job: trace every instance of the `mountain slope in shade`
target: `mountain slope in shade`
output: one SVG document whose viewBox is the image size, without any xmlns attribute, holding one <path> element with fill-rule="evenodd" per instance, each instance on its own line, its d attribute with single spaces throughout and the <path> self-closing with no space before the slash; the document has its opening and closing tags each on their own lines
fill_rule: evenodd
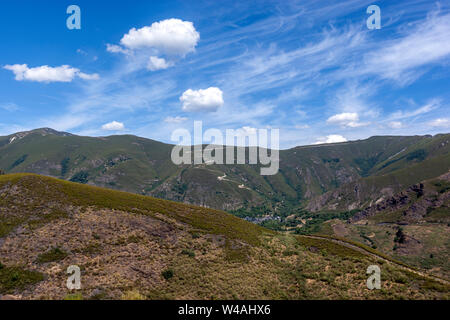
<svg viewBox="0 0 450 320">
<path fill-rule="evenodd" d="M 446 172 L 448 165 L 449 135 L 400 137 L 375 137 L 365 140 L 334 144 L 299 147 L 280 151 L 280 172 L 273 176 L 261 176 L 259 165 L 174 165 L 169 157 L 173 146 L 134 136 L 117 136 L 94 138 L 54 132 L 50 129 L 40 129 L 0 138 L 0 168 L 8 173 L 27 172 L 41 174 L 73 181 L 214 208 L 232 211 L 238 209 L 257 214 L 268 212 L 283 215 L 298 207 L 306 207 L 310 211 L 333 210 L 349 210 L 365 206 L 373 200 L 378 200 L 381 194 L 391 194 L 417 182 Z M 431 167 L 426 172 L 423 167 Z"/>
<path fill-rule="evenodd" d="M 25 174 L 0 176 L 0 295 L 8 294 L 22 299 L 62 299 L 66 298 L 101 299 L 119 298 L 128 299 L 315 299 L 421 299 L 448 298 L 449 287 L 448 282 L 431 277 L 383 258 L 375 252 L 330 239 L 279 234 L 242 220 L 224 212 L 63 181 L 47 177 Z M 68 265 L 78 265 L 82 272 L 82 289 L 73 295 L 66 287 Z M 366 286 L 366 268 L 374 263 L 382 269 L 382 290 L 368 290 Z"/>
</svg>

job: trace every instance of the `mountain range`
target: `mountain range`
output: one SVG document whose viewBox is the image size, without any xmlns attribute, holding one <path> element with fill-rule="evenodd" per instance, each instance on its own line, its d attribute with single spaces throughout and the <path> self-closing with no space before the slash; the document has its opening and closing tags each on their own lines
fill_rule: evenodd
<svg viewBox="0 0 450 320">
<path fill-rule="evenodd" d="M 300 208 L 311 212 L 332 211 L 349 211 L 362 208 L 383 198 L 389 197 L 415 183 L 444 174 L 450 169 L 450 133 L 431 136 L 380 136 L 358 141 L 297 147 L 280 151 L 280 171 L 274 176 L 260 176 L 259 165 L 242 164 L 228 165 L 174 165 L 170 157 L 173 146 L 152 140 L 129 135 L 102 137 L 83 137 L 46 128 L 0 137 L 0 169 L 7 173 L 29 172 L 82 183 L 234 212 L 239 211 L 241 216 L 263 215 L 269 212 L 285 217 Z"/>
</svg>

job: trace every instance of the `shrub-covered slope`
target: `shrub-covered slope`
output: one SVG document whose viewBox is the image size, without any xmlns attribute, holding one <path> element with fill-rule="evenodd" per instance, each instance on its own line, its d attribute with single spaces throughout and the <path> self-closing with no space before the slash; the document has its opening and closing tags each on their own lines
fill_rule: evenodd
<svg viewBox="0 0 450 320">
<path fill-rule="evenodd" d="M 0 294 L 26 299 L 268 299 L 359 299 L 402 298 L 415 299 L 448 298 L 448 284 L 375 256 L 362 249 L 327 239 L 314 238 L 276 233 L 237 218 L 224 212 L 127 193 L 78 184 L 41 176 L 25 174 L 0 175 Z M 372 264 L 378 264 L 382 271 L 382 289 L 370 291 L 366 286 L 366 268 Z M 79 265 L 82 273 L 82 290 L 71 293 L 66 287 L 68 265 Z"/>
</svg>

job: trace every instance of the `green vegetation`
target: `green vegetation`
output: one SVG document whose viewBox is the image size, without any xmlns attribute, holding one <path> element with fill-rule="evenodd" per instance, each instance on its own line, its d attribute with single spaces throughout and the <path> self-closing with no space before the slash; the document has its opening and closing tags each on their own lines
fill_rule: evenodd
<svg viewBox="0 0 450 320">
<path fill-rule="evenodd" d="M 66 300 L 70 301 L 79 300 L 84 300 L 83 297 L 82 293 L 75 293 L 73 294 L 69 294 L 63 299 Z"/>
<path fill-rule="evenodd" d="M 450 190 L 450 182 L 448 181 L 447 181 L 440 180 L 433 183 L 434 186 L 437 187 L 437 191 L 442 194 Z"/>
<path fill-rule="evenodd" d="M 401 244 L 405 242 L 406 238 L 405 239 L 405 234 L 403 232 L 403 228 L 399 227 L 394 239 L 394 242 L 399 243 Z"/>
<path fill-rule="evenodd" d="M 421 161 L 425 160 L 427 156 L 427 154 L 426 150 L 422 149 L 418 149 L 410 153 L 406 156 L 406 159 L 409 161 L 415 161 L 413 160 Z"/>
<path fill-rule="evenodd" d="M 330 254 L 339 256 L 344 257 L 360 257 L 358 258 L 364 257 L 362 253 L 353 249 L 337 244 L 331 241 L 309 238 L 302 236 L 297 237 L 299 243 L 304 246 L 310 249 L 313 247 L 318 249 L 324 254 Z"/>
<path fill-rule="evenodd" d="M 186 255 L 193 258 L 194 256 L 195 258 L 195 252 L 191 250 L 187 249 L 183 249 L 181 253 L 182 254 Z"/>
<path fill-rule="evenodd" d="M 377 163 L 379 159 L 379 156 L 373 156 L 375 157 L 365 158 L 358 158 L 354 159 L 355 164 L 359 167 L 361 174 L 362 177 L 365 177 L 369 175 L 370 171 Z"/>
<path fill-rule="evenodd" d="M 66 157 L 68 158 L 64 158 L 61 162 L 61 176 L 64 177 L 68 171 L 69 170 L 69 166 L 70 158 Z"/>
<path fill-rule="evenodd" d="M 298 234 L 305 235 L 314 234 L 320 232 L 324 222 L 335 219 L 347 220 L 354 216 L 355 213 L 360 210 L 354 210 L 340 213 L 336 212 L 325 212 L 317 214 L 312 213 L 308 213 L 302 216 L 303 219 L 307 219 L 312 218 L 311 220 L 307 220 L 305 226 L 304 224 L 301 228 L 297 228 L 295 232 Z"/>
<path fill-rule="evenodd" d="M 5 294 L 12 293 L 16 290 L 22 290 L 43 280 L 44 278 L 42 274 L 38 272 L 34 271 L 29 271 L 24 269 L 20 267 L 7 267 L 0 263 L 0 294 Z"/>
<path fill-rule="evenodd" d="M 10 170 L 20 165 L 21 164 L 27 159 L 28 155 L 26 154 L 24 155 L 23 155 L 12 163 L 12 164 L 9 168 Z"/>
<path fill-rule="evenodd" d="M 1 217 L 0 224 L 0 237 L 3 237 L 8 234 L 18 226 L 22 223 L 23 223 L 24 219 L 20 217 L 8 216 L 4 217 Z"/>
<path fill-rule="evenodd" d="M 168 280 L 172 278 L 174 275 L 174 274 L 173 270 L 169 269 L 167 270 L 166 270 L 162 272 L 162 277 L 163 275 L 164 279 Z"/>
<path fill-rule="evenodd" d="M 56 247 L 57 248 L 53 248 L 46 252 L 39 255 L 37 259 L 38 264 L 39 263 L 43 263 L 54 262 L 62 260 L 67 257 L 68 254 L 65 251 L 61 249 Z"/>
<path fill-rule="evenodd" d="M 88 183 L 88 181 L 89 173 L 88 173 L 85 171 L 81 171 L 77 173 L 69 180 L 72 182 L 74 182 L 84 184 Z"/>
</svg>

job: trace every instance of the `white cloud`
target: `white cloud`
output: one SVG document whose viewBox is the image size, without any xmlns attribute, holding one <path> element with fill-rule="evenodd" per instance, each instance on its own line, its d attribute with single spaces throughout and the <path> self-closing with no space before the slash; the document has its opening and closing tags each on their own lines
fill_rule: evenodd
<svg viewBox="0 0 450 320">
<path fill-rule="evenodd" d="M 305 124 L 301 125 L 296 125 L 295 128 L 298 129 L 309 129 L 310 127 L 309 125 Z"/>
<path fill-rule="evenodd" d="M 252 135 L 257 134 L 257 129 L 253 127 L 245 126 L 243 127 L 238 130 L 240 134 L 244 135 L 244 136 L 248 135 Z"/>
<path fill-rule="evenodd" d="M 347 140 L 346 138 L 340 135 L 334 134 L 321 138 L 317 139 L 316 143 L 314 144 L 318 144 L 335 143 L 346 142 Z"/>
<path fill-rule="evenodd" d="M 107 51 L 113 53 L 121 53 L 123 54 L 128 55 L 132 52 L 130 50 L 123 48 L 120 46 L 112 44 L 107 44 Z"/>
<path fill-rule="evenodd" d="M 436 99 L 434 99 L 430 101 L 430 102 L 423 106 L 415 110 L 411 111 L 398 111 L 392 114 L 390 117 L 391 120 L 403 119 L 418 116 L 429 112 L 439 107 L 440 107 L 440 100 Z"/>
<path fill-rule="evenodd" d="M 124 47 L 131 49 L 140 49 L 147 48 L 154 49 L 163 54 L 179 56 L 183 57 L 187 54 L 194 51 L 197 44 L 200 38 L 199 34 L 196 30 L 192 22 L 187 21 L 183 21 L 179 19 L 167 19 L 139 29 L 133 28 L 126 34 L 123 37 L 120 42 Z"/>
<path fill-rule="evenodd" d="M 19 106 L 14 103 L 5 103 L 7 104 L 2 104 L 0 105 L 0 109 L 2 109 L 6 111 L 11 112 L 19 110 Z"/>
<path fill-rule="evenodd" d="M 99 79 L 99 74 L 87 74 L 82 72 L 78 69 L 65 65 L 58 67 L 50 67 L 46 65 L 38 67 L 33 68 L 29 68 L 27 64 L 17 64 L 13 65 L 7 65 L 3 68 L 14 72 L 16 81 L 24 81 L 47 82 L 45 83 L 54 82 L 70 82 L 76 77 L 86 80 L 95 80 Z"/>
<path fill-rule="evenodd" d="M 112 121 L 112 122 L 105 124 L 102 127 L 103 130 L 112 131 L 120 131 L 125 129 L 125 127 L 123 123 L 115 121 Z"/>
<path fill-rule="evenodd" d="M 403 123 L 399 121 L 391 121 L 393 122 L 389 122 L 388 125 L 390 128 L 395 129 L 399 129 L 403 127 Z"/>
<path fill-rule="evenodd" d="M 100 78 L 98 74 L 88 74 L 81 72 L 79 72 L 78 74 L 78 78 L 79 77 L 84 80 L 99 80 Z"/>
<path fill-rule="evenodd" d="M 349 113 L 345 112 L 347 113 L 343 113 L 337 114 L 332 116 L 327 119 L 327 123 L 332 124 L 336 124 L 345 127 L 349 127 L 354 128 L 364 126 L 368 124 L 366 123 L 360 123 L 359 121 L 359 117 L 358 113 Z"/>
<path fill-rule="evenodd" d="M 215 87 L 211 87 L 207 89 L 194 90 L 190 89 L 186 90 L 180 98 L 180 100 L 183 104 L 182 109 L 187 112 L 204 111 L 215 111 L 224 104 L 223 96 L 223 92 L 219 88 Z"/>
<path fill-rule="evenodd" d="M 408 82 L 412 78 L 416 77 L 422 73 L 411 70 L 432 63 L 437 63 L 443 61 L 450 56 L 450 14 L 439 16 L 435 14 L 431 16 L 415 28 L 411 27 L 407 29 L 408 35 L 400 39 L 396 39 L 386 44 L 384 48 L 378 51 L 371 53 L 366 56 L 366 68 L 362 71 L 377 74 L 384 78 L 389 78 L 398 80 L 402 82 Z"/>
<path fill-rule="evenodd" d="M 149 61 L 147 67 L 150 71 L 154 71 L 159 70 L 166 69 L 173 66 L 174 65 L 173 62 L 168 62 L 163 58 L 159 58 L 155 56 L 151 56 L 149 59 Z"/>
<path fill-rule="evenodd" d="M 181 117 L 179 116 L 173 117 L 169 116 L 164 119 L 165 122 L 170 123 L 180 123 L 185 121 L 189 119 L 185 117 Z"/>
<path fill-rule="evenodd" d="M 430 122 L 429 121 L 429 125 L 433 127 L 450 127 L 450 119 L 448 118 L 439 118 L 434 120 Z"/>
</svg>

